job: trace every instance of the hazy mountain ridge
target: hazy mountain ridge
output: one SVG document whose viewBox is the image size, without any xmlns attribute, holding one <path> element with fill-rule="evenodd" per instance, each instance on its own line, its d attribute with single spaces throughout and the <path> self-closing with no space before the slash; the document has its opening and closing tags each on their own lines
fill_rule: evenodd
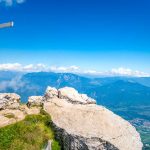
<svg viewBox="0 0 150 150">
<path fill-rule="evenodd" d="M 107 105 L 111 107 L 118 107 L 123 105 L 126 106 L 138 106 L 142 104 L 143 105 L 149 105 L 150 103 L 149 98 L 150 100 L 150 88 L 142 85 L 138 83 L 131 82 L 127 81 L 119 80 L 112 83 L 97 87 L 93 88 L 90 92 L 91 92 L 90 94 L 91 96 L 93 91 L 96 96 L 98 104 L 99 103 L 104 104 L 102 105 Z"/>
<path fill-rule="evenodd" d="M 12 74 L 11 76 L 11 72 L 5 72 L 5 73 L 4 77 L 1 73 L 0 78 L 0 91 L 3 92 L 7 91 L 10 92 L 15 92 L 21 95 L 27 95 L 23 97 L 23 101 L 27 100 L 27 96 L 36 95 L 42 95 L 48 85 L 58 88 L 65 87 L 63 86 L 68 86 L 73 87 L 77 89 L 81 92 L 84 92 L 97 99 L 98 103 L 101 101 L 99 98 L 103 94 L 102 91 L 107 91 L 107 94 L 111 94 L 112 89 L 114 94 L 121 94 L 126 91 L 132 91 L 130 94 L 134 93 L 134 96 L 139 97 L 139 95 L 135 95 L 142 91 L 142 96 L 146 97 L 146 102 L 150 103 L 147 99 L 149 98 L 149 90 L 150 88 L 143 85 L 141 83 L 143 80 L 149 82 L 150 78 L 140 78 L 114 77 L 94 78 L 88 78 L 69 73 L 60 73 L 44 72 L 30 73 L 24 74 L 16 73 L 12 73 L 13 75 Z M 2 86 L 4 81 L 8 83 L 10 83 L 5 86 L 5 88 L 1 87 Z M 117 99 L 119 98 L 120 101 L 120 99 L 118 96 Z M 5 81 L 4 78 L 5 75 Z M 111 90 L 108 89 L 110 88 Z M 119 90 L 121 89 L 122 91 Z M 147 94 L 144 93 L 146 92 Z"/>
</svg>

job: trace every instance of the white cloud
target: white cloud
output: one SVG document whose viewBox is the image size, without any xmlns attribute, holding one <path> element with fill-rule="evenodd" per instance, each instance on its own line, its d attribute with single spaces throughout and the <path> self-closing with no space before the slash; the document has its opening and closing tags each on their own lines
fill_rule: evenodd
<svg viewBox="0 0 150 150">
<path fill-rule="evenodd" d="M 6 90 L 8 88 L 13 88 L 16 92 L 19 88 L 24 87 L 25 83 L 21 81 L 21 79 L 22 75 L 16 75 L 15 77 L 8 81 L 4 81 L 6 80 L 0 82 L 0 90 L 3 91 L 1 90 Z"/>
<path fill-rule="evenodd" d="M 135 71 L 128 68 L 125 68 L 121 67 L 117 69 L 112 69 L 111 71 L 112 75 L 116 75 L 129 76 L 143 77 L 149 77 L 150 75 L 150 74 L 136 70 Z"/>
<path fill-rule="evenodd" d="M 23 65 L 19 63 L 14 63 L 10 64 L 12 63 L 9 63 L 5 64 L 0 64 L 0 70 L 3 71 L 15 71 L 30 72 L 35 72 L 44 71 L 48 71 L 48 68 L 43 64 L 35 64 L 37 65 L 31 64 L 27 65 Z"/>
<path fill-rule="evenodd" d="M 43 64 L 33 64 L 23 65 L 19 63 L 8 63 L 6 64 L 0 64 L 0 70 L 5 71 L 16 71 L 31 72 L 35 72 L 44 71 L 51 72 L 49 71 L 56 72 L 71 72 L 75 73 L 76 72 L 80 72 L 80 71 L 79 67 L 75 66 L 63 67 L 65 66 L 56 67 L 58 66 L 47 66 Z"/>
<path fill-rule="evenodd" d="M 0 0 L 0 3 L 5 3 L 6 6 L 12 6 L 14 4 L 21 4 L 25 2 L 25 0 Z"/>
<path fill-rule="evenodd" d="M 16 70 L 20 71 L 22 69 L 22 65 L 18 63 L 16 63 L 10 64 L 12 63 L 8 63 L 6 64 L 0 64 L 0 70 L 9 71 L 7 70 L 11 70 L 18 71 Z"/>
<path fill-rule="evenodd" d="M 62 67 L 64 66 L 59 67 L 54 66 L 50 67 L 49 71 L 50 69 L 50 71 L 59 72 L 69 72 L 76 73 L 80 71 L 80 68 L 76 66 Z"/>
<path fill-rule="evenodd" d="M 59 66 L 61 67 L 55 66 L 49 66 L 39 63 L 41 64 L 35 64 L 23 65 L 19 63 L 8 63 L 6 64 L 0 64 L 0 71 L 11 71 L 28 72 L 38 72 L 42 71 L 49 72 L 54 72 L 69 73 L 73 73 L 86 75 L 99 76 L 125 76 L 142 77 L 150 77 L 150 74 L 141 71 L 135 70 L 135 71 L 128 68 L 124 68 L 122 67 L 118 68 L 114 68 L 109 71 L 104 71 L 102 72 L 94 70 L 89 70 L 81 69 L 80 67 L 76 66 L 67 66 L 69 67 L 63 66 Z"/>
<path fill-rule="evenodd" d="M 131 77 L 129 76 L 134 77 L 150 77 L 150 74 L 148 73 L 147 73 L 140 71 L 136 70 L 132 70 L 128 68 L 125 68 L 121 67 L 119 68 L 114 68 L 109 71 L 105 71 L 101 72 L 93 70 L 88 70 L 83 72 L 83 73 L 96 76 L 127 76 Z"/>
<path fill-rule="evenodd" d="M 104 72 L 100 72 L 95 70 L 84 70 L 83 73 L 84 74 L 97 75 L 102 75 L 103 73 Z"/>
</svg>

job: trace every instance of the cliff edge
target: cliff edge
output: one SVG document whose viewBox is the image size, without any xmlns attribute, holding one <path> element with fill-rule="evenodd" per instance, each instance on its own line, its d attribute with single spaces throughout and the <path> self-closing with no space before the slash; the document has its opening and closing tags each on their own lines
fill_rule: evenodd
<svg viewBox="0 0 150 150">
<path fill-rule="evenodd" d="M 44 97 L 44 109 L 51 115 L 54 127 L 56 132 L 57 138 L 61 143 L 64 150 L 110 150 L 142 150 L 142 145 L 139 133 L 136 130 L 131 124 L 112 112 L 105 108 L 106 107 L 96 105 L 94 100 L 90 98 L 84 94 L 79 94 L 75 89 L 66 87 L 58 90 L 54 88 L 48 87 Z"/>
</svg>

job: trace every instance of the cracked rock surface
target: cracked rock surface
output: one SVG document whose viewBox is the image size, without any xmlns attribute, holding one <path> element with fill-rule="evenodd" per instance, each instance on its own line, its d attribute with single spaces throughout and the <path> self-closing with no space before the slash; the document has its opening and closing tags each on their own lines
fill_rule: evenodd
<svg viewBox="0 0 150 150">
<path fill-rule="evenodd" d="M 123 150 L 142 150 L 142 145 L 139 133 L 136 130 L 131 124 L 112 112 L 105 108 L 105 107 L 94 104 L 90 104 L 82 99 L 82 103 L 79 103 L 80 99 L 77 99 L 78 97 L 81 98 L 81 94 L 75 92 L 75 99 L 73 100 L 73 96 L 74 90 L 66 88 L 63 96 L 59 96 L 49 97 L 46 98 L 44 104 L 44 109 L 50 114 L 52 119 L 52 123 L 56 132 L 57 138 L 61 143 L 63 149 L 66 150 Z M 53 95 L 50 92 L 49 95 Z M 48 95 L 48 93 L 45 94 Z M 74 102 L 77 101 L 77 103 Z"/>
<path fill-rule="evenodd" d="M 7 108 L 10 109 L 18 109 L 19 107 L 20 100 L 20 96 L 14 93 L 0 93 L 0 110 L 7 109 Z"/>
</svg>

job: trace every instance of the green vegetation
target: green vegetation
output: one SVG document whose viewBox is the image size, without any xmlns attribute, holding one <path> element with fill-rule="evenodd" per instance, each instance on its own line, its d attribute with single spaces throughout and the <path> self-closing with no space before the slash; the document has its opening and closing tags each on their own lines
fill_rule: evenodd
<svg viewBox="0 0 150 150">
<path fill-rule="evenodd" d="M 150 128 L 146 127 L 138 127 L 137 129 L 141 136 L 142 141 L 144 145 L 143 150 L 150 150 L 150 135 L 149 137 L 150 133 Z"/>
<path fill-rule="evenodd" d="M 4 116 L 10 119 L 13 118 L 15 118 L 15 115 L 11 113 L 7 113 L 9 114 L 5 114 Z"/>
<path fill-rule="evenodd" d="M 0 150 L 40 150 L 45 147 L 48 141 L 48 140 L 52 140 L 52 150 L 60 150 L 60 147 L 58 143 L 54 138 L 54 133 L 51 127 L 50 128 L 50 123 L 49 123 L 51 119 L 50 117 L 45 111 L 41 110 L 41 113 L 38 115 L 28 115 L 24 120 L 14 124 L 6 126 L 7 127 L 0 128 Z"/>
</svg>

